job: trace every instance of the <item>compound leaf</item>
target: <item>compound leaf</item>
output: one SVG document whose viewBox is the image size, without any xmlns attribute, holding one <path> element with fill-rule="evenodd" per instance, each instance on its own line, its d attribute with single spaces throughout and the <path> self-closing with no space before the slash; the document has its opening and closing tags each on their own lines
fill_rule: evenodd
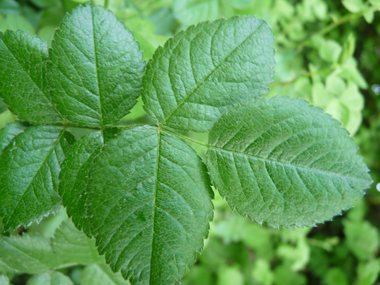
<svg viewBox="0 0 380 285">
<path fill-rule="evenodd" d="M 339 122 L 324 114 L 322 110 L 309 105 L 305 101 L 296 99 L 292 100 L 286 97 L 257 100 L 223 115 L 210 132 L 210 148 L 207 153 L 207 163 L 213 183 L 230 205 L 241 214 L 250 218 L 260 224 L 264 222 L 273 227 L 313 226 L 330 219 L 351 207 L 355 201 L 361 198 L 372 182 L 367 168 L 357 153 L 357 148 L 347 131 L 341 128 Z"/>
<path fill-rule="evenodd" d="M 109 266 L 104 264 L 95 264 L 88 266 L 82 271 L 80 279 L 82 285 L 127 285 L 130 283 L 124 280 L 120 273 L 113 273 Z"/>
<path fill-rule="evenodd" d="M 103 144 L 103 138 L 100 132 L 94 132 L 94 133 L 84 136 L 74 144 L 70 150 L 66 155 L 64 162 L 62 163 L 61 170 L 59 177 L 59 193 L 62 198 L 63 204 L 66 207 L 67 213 L 72 219 L 77 228 L 82 230 L 89 236 L 89 228 L 86 209 L 86 200 L 87 196 L 86 189 L 88 181 L 88 175 L 94 158 L 99 154 Z"/>
<path fill-rule="evenodd" d="M 136 98 L 140 95 L 141 83 L 145 64 L 142 59 L 142 55 L 138 43 L 134 41 L 132 33 L 126 30 L 125 26 L 109 11 L 100 6 L 89 5 L 80 6 L 72 11 L 72 14 L 66 17 L 55 34 L 49 55 L 51 60 L 48 65 L 48 78 L 53 90 L 52 97 L 61 113 L 71 122 L 78 125 L 95 126 L 101 126 L 117 122 L 130 111 L 136 102 Z"/>
<path fill-rule="evenodd" d="M 27 285 L 72 285 L 74 284 L 71 280 L 70 278 L 59 272 L 56 272 L 52 271 L 54 272 L 45 273 L 40 275 L 34 276 L 28 281 Z"/>
<path fill-rule="evenodd" d="M 33 236 L 23 235 L 25 236 L 8 237 L 0 236 L 0 260 L 11 268 L 21 272 L 32 274 L 39 274 L 47 272 L 53 268 L 61 265 L 61 260 L 54 254 L 49 240 L 38 236 Z"/>
<path fill-rule="evenodd" d="M 211 23 L 205 22 L 179 33 L 162 47 L 158 48 L 147 68 L 146 75 L 143 80 L 143 89 L 142 93 L 145 109 L 155 122 L 180 130 L 203 132 L 210 130 L 215 122 L 222 114 L 233 106 L 239 103 L 247 102 L 253 98 L 261 96 L 268 91 L 268 85 L 272 82 L 274 62 L 273 36 L 270 29 L 265 22 L 252 16 L 246 16 L 218 20 Z"/>
<path fill-rule="evenodd" d="M 4 150 L 0 158 L 0 214 L 5 230 L 28 224 L 35 220 L 39 220 L 50 212 L 58 209 L 61 201 L 57 191 L 58 185 L 58 176 L 60 169 L 60 165 L 63 160 L 65 152 L 69 149 L 71 138 L 63 128 L 50 126 L 36 126 L 27 129 L 15 137 Z"/>
<path fill-rule="evenodd" d="M 96 248 L 95 244 L 95 240 L 92 240 L 89 238 L 82 232 L 77 229 L 72 222 L 68 221 L 61 224 L 59 228 L 55 232 L 54 237 L 52 240 L 52 245 L 54 252 L 67 262 L 72 263 L 77 263 L 85 265 L 93 264 L 95 263 L 104 262 L 104 257 L 99 255 Z"/>
<path fill-rule="evenodd" d="M 88 186 L 87 211 L 90 217 L 91 233 L 95 237 L 100 254 L 106 254 L 106 260 L 115 272 L 121 269 L 124 278 L 129 279 L 132 284 L 172 284 L 181 279 L 186 270 L 195 261 L 196 255 L 203 247 L 203 240 L 208 234 L 209 223 L 213 215 L 210 196 L 211 190 L 205 166 L 193 150 L 178 138 L 153 127 L 145 126 L 122 131 L 116 139 L 110 141 L 104 146 L 100 155 L 96 158 L 90 171 L 90 178 Z"/>
<path fill-rule="evenodd" d="M 47 45 L 38 38 L 21 31 L 16 32 L 8 30 L 4 33 L 0 33 L 0 75 L 1 79 L 0 84 L 0 95 L 4 102 L 9 105 L 9 109 L 21 119 L 36 123 L 53 123 L 62 121 L 62 119 L 51 101 L 46 78 L 46 65 L 48 57 Z"/>
</svg>

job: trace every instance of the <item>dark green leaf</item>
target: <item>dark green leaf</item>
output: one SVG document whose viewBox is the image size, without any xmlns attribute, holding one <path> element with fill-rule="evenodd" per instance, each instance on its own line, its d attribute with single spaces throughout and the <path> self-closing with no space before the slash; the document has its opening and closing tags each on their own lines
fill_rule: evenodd
<svg viewBox="0 0 380 285">
<path fill-rule="evenodd" d="M 160 131 L 157 128 L 146 126 L 123 131 L 118 137 L 105 145 L 101 153 L 94 161 L 87 190 L 87 212 L 90 217 L 91 232 L 96 238 L 99 252 L 106 255 L 106 259 L 114 271 L 121 270 L 123 276 L 133 284 L 173 284 L 181 279 L 187 268 L 191 266 L 203 246 L 203 240 L 207 235 L 210 222 L 213 216 L 210 195 L 210 184 L 204 165 L 194 151 L 177 137 Z"/>
<path fill-rule="evenodd" d="M 205 22 L 179 33 L 167 42 L 164 47 L 157 50 L 147 68 L 146 75 L 143 80 L 144 87 L 142 94 L 146 110 L 153 120 L 159 123 L 179 130 L 203 132 L 210 130 L 217 119 L 226 111 L 238 103 L 242 103 L 263 95 L 268 91 L 268 85 L 272 82 L 274 62 L 273 36 L 270 29 L 265 22 L 252 16 L 247 16 L 219 20 L 211 23 Z"/>
<path fill-rule="evenodd" d="M 4 33 L 0 33 L 0 75 L 1 79 L 0 84 L 0 95 L 5 103 L 9 105 L 9 109 L 21 119 L 37 123 L 54 123 L 62 120 L 51 102 L 46 79 L 46 62 L 48 58 L 47 47 L 41 40 L 36 37 L 32 37 L 28 34 L 21 31 L 16 32 L 8 30 Z"/>
<path fill-rule="evenodd" d="M 265 222 L 270 226 L 277 227 L 312 226 L 330 219 L 353 206 L 353 202 L 361 198 L 372 182 L 367 169 L 360 156 L 356 154 L 357 148 L 347 131 L 341 128 L 339 122 L 324 114 L 322 110 L 309 105 L 303 100 L 276 97 L 272 99 L 260 99 L 238 108 L 224 115 L 215 125 L 210 134 L 210 148 L 207 154 L 207 162 L 213 183 L 230 205 L 240 213 L 261 224 Z"/>
<path fill-rule="evenodd" d="M 58 176 L 60 169 L 60 165 L 69 146 L 67 138 L 67 134 L 62 128 L 49 126 L 35 126 L 27 129 L 15 137 L 12 141 L 4 150 L 0 158 L 0 215 L 6 230 L 10 228 L 15 228 L 21 225 L 27 225 L 33 221 L 38 220 L 50 212 L 58 209 L 61 200 L 57 192 L 58 184 Z"/>
<path fill-rule="evenodd" d="M 140 93 L 144 64 L 138 43 L 134 41 L 132 33 L 126 30 L 125 26 L 109 11 L 100 6 L 89 5 L 80 6 L 72 11 L 72 14 L 66 17 L 55 34 L 50 52 L 51 61 L 48 65 L 48 77 L 53 90 L 52 97 L 61 113 L 71 122 L 79 125 L 94 126 L 102 126 L 108 124 L 115 123 L 128 113 L 135 103 Z"/>
<path fill-rule="evenodd" d="M 95 157 L 99 154 L 103 144 L 103 139 L 100 132 L 96 132 L 83 137 L 75 143 L 71 149 L 66 155 L 64 162 L 62 163 L 60 175 L 59 194 L 62 196 L 63 204 L 67 209 L 67 213 L 72 219 L 75 225 L 89 235 L 88 222 L 87 223 L 86 200 L 87 196 L 86 189 L 88 181 L 88 173 L 91 167 L 91 165 Z"/>
</svg>

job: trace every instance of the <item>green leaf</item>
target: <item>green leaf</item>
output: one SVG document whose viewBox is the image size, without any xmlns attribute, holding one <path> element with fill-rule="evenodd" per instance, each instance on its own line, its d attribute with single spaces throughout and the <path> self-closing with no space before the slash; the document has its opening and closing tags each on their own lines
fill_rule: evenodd
<svg viewBox="0 0 380 285">
<path fill-rule="evenodd" d="M 86 188 L 89 180 L 88 176 L 91 165 L 95 157 L 99 154 L 103 144 L 103 139 L 100 132 L 96 132 L 91 134 L 84 136 L 73 145 L 71 149 L 66 155 L 64 162 L 62 164 L 59 178 L 60 182 L 59 187 L 59 193 L 62 198 L 63 204 L 67 209 L 67 213 L 72 219 L 77 228 L 83 230 L 88 236 L 89 234 L 88 222 L 86 208 L 86 201 L 87 197 Z"/>
<path fill-rule="evenodd" d="M 0 157 L 2 153 L 6 146 L 8 146 L 11 141 L 12 141 L 14 137 L 23 132 L 26 128 L 27 127 L 18 122 L 14 123 L 11 123 L 6 125 L 4 128 L 0 129 Z"/>
<path fill-rule="evenodd" d="M 182 22 L 186 27 L 192 24 L 198 23 L 202 21 L 213 20 L 223 17 L 229 17 L 233 15 L 233 7 L 230 2 L 230 0 L 176 0 L 173 7 L 174 11 L 174 14 L 178 21 Z"/>
<path fill-rule="evenodd" d="M 20 5 L 14 0 L 2 0 L 0 3 L 0 12 L 5 15 L 13 14 L 17 14 L 19 13 Z"/>
<path fill-rule="evenodd" d="M 203 132 L 210 130 L 215 121 L 226 111 L 238 103 L 247 102 L 253 98 L 264 95 L 268 90 L 268 85 L 272 82 L 274 62 L 273 38 L 270 30 L 266 23 L 251 16 L 245 16 L 219 20 L 211 23 L 205 22 L 179 33 L 167 42 L 164 47 L 157 50 L 148 66 L 143 81 L 143 89 L 142 93 L 145 109 L 155 122 L 180 130 Z"/>
<path fill-rule="evenodd" d="M 0 285 L 9 285 L 9 281 L 8 277 L 4 275 L 0 275 Z"/>
<path fill-rule="evenodd" d="M 347 9 L 348 10 L 353 13 L 359 12 L 365 8 L 366 7 L 362 0 L 343 0 L 342 3 Z"/>
<path fill-rule="evenodd" d="M 96 249 L 95 240 L 92 240 L 86 236 L 83 232 L 77 230 L 72 222 L 64 222 L 56 231 L 52 240 L 52 245 L 54 252 L 67 262 L 72 263 L 77 263 L 85 265 L 88 265 L 101 262 L 104 263 L 104 257 L 99 255 Z"/>
<path fill-rule="evenodd" d="M 15 14 L 12 14 L 5 18 L 0 14 L 0 32 L 4 32 L 9 29 L 9 30 L 13 30 L 15 31 L 20 29 L 32 35 L 36 34 L 35 33 L 35 30 L 33 26 L 24 16 Z"/>
<path fill-rule="evenodd" d="M 35 276 L 34 276 L 28 281 L 27 285 L 73 285 L 73 282 L 68 277 L 63 274 L 59 272 L 50 272 L 48 273 L 43 274 Z"/>
<path fill-rule="evenodd" d="M 365 12 L 363 16 L 364 16 L 364 17 L 367 22 L 367 23 L 371 24 L 372 23 L 374 19 L 375 11 L 371 10 L 367 10 L 369 11 Z"/>
<path fill-rule="evenodd" d="M 369 0 L 370 3 L 375 6 L 380 5 L 380 0 Z"/>
<path fill-rule="evenodd" d="M 346 273 L 341 269 L 337 267 L 335 267 L 328 270 L 325 277 L 324 278 L 324 284 L 329 285 L 334 285 L 338 284 L 343 285 L 348 285 L 349 283 L 347 279 Z"/>
<path fill-rule="evenodd" d="M 116 15 L 118 19 L 123 21 L 126 26 L 126 28 L 132 31 L 137 42 L 138 41 L 143 52 L 144 60 L 148 60 L 151 59 L 155 51 L 159 45 L 163 46 L 167 38 L 162 36 L 156 35 L 154 29 L 154 24 L 148 20 L 140 18 L 140 17 L 136 11 L 129 9 L 124 9 L 117 12 Z"/>
<path fill-rule="evenodd" d="M 86 267 L 82 272 L 80 279 L 82 285 L 126 285 L 130 283 L 124 280 L 120 273 L 113 273 L 108 265 L 100 264 L 95 264 Z"/>
<path fill-rule="evenodd" d="M 105 253 L 107 262 L 115 272 L 121 269 L 123 276 L 133 284 L 173 284 L 181 279 L 186 270 L 195 262 L 196 255 L 203 248 L 203 239 L 207 237 L 209 224 L 213 216 L 211 199 L 212 191 L 205 166 L 193 150 L 178 138 L 153 127 L 145 126 L 122 131 L 118 137 L 105 145 L 101 153 L 95 160 L 92 167 L 88 186 L 87 211 L 90 217 L 91 233 L 95 237 L 100 255 Z"/>
<path fill-rule="evenodd" d="M 375 284 L 376 280 L 377 280 L 380 272 L 380 259 L 376 257 L 376 259 L 369 260 L 368 262 L 359 264 L 358 269 L 358 273 L 357 282 L 354 284 L 361 285 L 370 285 Z"/>
<path fill-rule="evenodd" d="M 244 280 L 244 276 L 237 266 L 232 267 L 228 267 L 224 266 L 219 270 L 218 275 L 218 280 L 217 285 L 228 285 L 232 284 L 239 285 L 243 285 L 245 284 Z"/>
<path fill-rule="evenodd" d="M 346 243 L 348 247 L 355 256 L 360 260 L 365 261 L 374 255 L 375 255 L 379 248 L 380 244 L 379 232 L 376 227 L 375 227 L 367 221 L 352 221 L 346 220 L 343 222 L 344 228 L 344 232 L 346 239 Z"/>
<path fill-rule="evenodd" d="M 66 17 L 55 34 L 52 44 L 52 48 L 49 52 L 51 61 L 48 65 L 48 77 L 53 91 L 52 97 L 61 113 L 71 122 L 78 125 L 95 126 L 102 126 L 116 122 L 126 115 L 136 102 L 137 98 L 140 94 L 141 84 L 145 64 L 142 60 L 142 55 L 138 43 L 134 41 L 132 33 L 126 30 L 124 25 L 118 21 L 112 13 L 102 7 L 90 4 L 85 6 L 80 6 L 72 11 L 72 14 Z"/>
<path fill-rule="evenodd" d="M 326 42 L 325 40 L 319 50 L 319 54 L 321 58 L 327 62 L 332 63 L 334 63 L 338 61 L 341 53 L 342 52 L 342 48 L 340 44 L 337 42 L 333 40 L 327 40 Z"/>
<path fill-rule="evenodd" d="M 61 260 L 54 254 L 48 239 L 45 239 L 38 236 L 33 236 L 23 235 L 25 236 L 8 237 L 0 236 L 0 260 L 10 267 L 20 272 L 32 274 L 38 274 L 47 272 L 61 264 Z"/>
<path fill-rule="evenodd" d="M 231 206 L 241 214 L 261 224 L 266 223 L 272 227 L 284 226 L 288 228 L 310 226 L 329 220 L 352 206 L 353 202 L 361 198 L 371 183 L 371 178 L 360 156 L 356 154 L 357 148 L 352 139 L 348 137 L 347 131 L 341 128 L 339 123 L 321 110 L 309 105 L 306 101 L 295 99 L 291 100 L 286 97 L 276 97 L 270 100 L 266 98 L 257 100 L 223 115 L 215 125 L 209 135 L 210 147 L 207 153 L 207 163 L 214 185 Z"/>
<path fill-rule="evenodd" d="M 21 31 L 15 32 L 7 30 L 4 34 L 0 32 L 0 76 L 2 80 L 0 82 L 0 95 L 5 103 L 9 105 L 9 109 L 21 119 L 36 123 L 54 123 L 62 120 L 51 102 L 46 79 L 46 62 L 48 58 L 47 46 L 39 39 Z"/>
<path fill-rule="evenodd" d="M 71 139 L 65 131 L 60 127 L 46 126 L 35 126 L 27 129 L 15 137 L 12 141 L 4 150 L 0 160 L 0 215 L 6 230 L 10 228 L 16 228 L 21 225 L 26 225 L 36 220 L 39 220 L 50 212 L 58 209 L 61 200 L 57 192 L 58 184 L 58 176 L 60 169 L 60 165 L 69 147 L 69 143 Z"/>
<path fill-rule="evenodd" d="M 48 8 L 51 7 L 58 6 L 60 5 L 60 1 L 58 0 L 31 0 L 32 3 L 38 7 L 42 9 Z"/>
</svg>

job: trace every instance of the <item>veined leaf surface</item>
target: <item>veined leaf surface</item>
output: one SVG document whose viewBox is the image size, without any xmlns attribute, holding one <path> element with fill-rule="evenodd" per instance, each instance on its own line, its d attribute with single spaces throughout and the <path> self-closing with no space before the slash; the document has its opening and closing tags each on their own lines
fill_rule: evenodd
<svg viewBox="0 0 380 285">
<path fill-rule="evenodd" d="M 207 237 L 209 225 L 213 215 L 213 208 L 210 197 L 211 193 L 210 185 L 204 164 L 192 149 L 175 136 L 165 133 L 154 127 L 145 126 L 123 131 L 118 137 L 104 146 L 100 155 L 96 158 L 90 171 L 90 178 L 87 190 L 87 212 L 90 217 L 91 233 L 96 239 L 99 252 L 106 255 L 106 259 L 114 271 L 120 270 L 125 278 L 130 280 L 131 284 L 173 284 L 181 279 L 187 268 L 195 262 L 196 254 L 203 248 L 203 239 Z"/>
<path fill-rule="evenodd" d="M 145 64 L 142 59 L 142 54 L 131 32 L 127 31 L 123 23 L 119 22 L 112 12 L 101 7 L 90 4 L 85 6 L 80 6 L 72 11 L 72 14 L 66 17 L 55 34 L 52 44 L 52 48 L 49 53 L 51 61 L 48 66 L 48 77 L 53 91 L 52 98 L 60 111 L 69 121 L 75 124 L 89 126 L 101 126 L 117 122 L 135 105 L 137 98 L 140 94 L 141 84 Z"/>
<path fill-rule="evenodd" d="M 274 73 L 274 60 L 273 37 L 270 29 L 265 22 L 252 16 L 247 16 L 218 20 L 214 22 L 204 22 L 179 33 L 172 39 L 168 40 L 164 47 L 158 49 L 147 67 L 146 76 L 144 76 L 142 96 L 147 113 L 158 123 L 178 130 L 204 132 L 209 131 L 220 115 L 238 103 L 242 103 L 263 95 L 268 91 L 268 86 L 272 81 Z"/>
<path fill-rule="evenodd" d="M 258 100 L 237 108 L 222 116 L 214 126 L 210 134 L 210 148 L 207 153 L 207 162 L 213 183 L 230 205 L 240 213 L 259 223 L 265 223 L 273 227 L 311 226 L 328 220 L 353 206 L 353 202 L 361 198 L 371 182 L 367 167 L 357 153 L 357 148 L 345 129 L 341 128 L 340 123 L 326 114 L 320 109 L 309 105 L 306 101 L 284 97 L 276 98 L 270 100 L 266 98 Z"/>
</svg>

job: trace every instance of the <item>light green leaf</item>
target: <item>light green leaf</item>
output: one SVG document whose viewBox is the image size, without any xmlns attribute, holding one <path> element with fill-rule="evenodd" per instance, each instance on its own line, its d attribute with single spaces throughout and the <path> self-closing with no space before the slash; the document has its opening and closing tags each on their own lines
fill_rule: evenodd
<svg viewBox="0 0 380 285">
<path fill-rule="evenodd" d="M 365 12 L 363 16 L 364 16 L 364 17 L 367 22 L 367 23 L 371 24 L 372 23 L 374 19 L 375 11 L 371 10 L 367 10 L 369 11 Z"/>
<path fill-rule="evenodd" d="M 353 13 L 359 12 L 365 8 L 366 7 L 362 0 L 343 0 L 342 3 L 347 9 L 348 10 Z"/>
<path fill-rule="evenodd" d="M 11 141 L 12 141 L 14 137 L 23 132 L 26 128 L 27 127 L 17 121 L 16 123 L 11 123 L 6 125 L 4 128 L 0 129 L 0 158 L 2 153 L 6 146 L 8 146 Z"/>
<path fill-rule="evenodd" d="M 36 220 L 39 220 L 50 212 L 58 210 L 61 200 L 58 194 L 58 176 L 60 169 L 60 165 L 72 139 L 62 128 L 50 126 L 35 126 L 27 129 L 23 132 L 15 136 L 11 143 L 4 149 L 0 159 L 0 214 L 3 218 L 2 222 L 6 230 L 10 228 L 16 228 L 20 225 L 26 225 Z"/>
<path fill-rule="evenodd" d="M 34 276 L 28 281 L 27 285 L 73 285 L 73 282 L 68 277 L 63 274 L 59 272 L 50 272 L 48 273 L 43 274 L 35 276 Z"/>
<path fill-rule="evenodd" d="M 46 79 L 46 62 L 48 58 L 47 46 L 38 37 L 32 37 L 28 34 L 21 31 L 16 32 L 8 31 L 4 33 L 0 33 L 0 76 L 2 79 L 0 82 L 0 95 L 5 103 L 9 105 L 9 109 L 21 119 L 36 123 L 54 123 L 62 120 L 51 102 Z"/>
<path fill-rule="evenodd" d="M 215 125 L 209 135 L 210 147 L 207 153 L 207 163 L 214 185 L 233 209 L 259 223 L 265 223 L 272 227 L 314 226 L 332 218 L 351 207 L 355 201 L 361 198 L 372 182 L 367 169 L 360 156 L 356 154 L 357 148 L 352 139 L 348 137 L 347 131 L 341 128 L 339 123 L 321 110 L 309 105 L 305 101 L 296 99 L 291 100 L 286 97 L 275 97 L 270 100 L 266 98 L 257 100 L 223 115 Z"/>
<path fill-rule="evenodd" d="M 186 27 L 190 25 L 209 20 L 215 20 L 222 17 L 229 17 L 233 16 L 233 8 L 231 0 L 175 0 L 173 8 L 176 19 L 182 23 Z"/>
<path fill-rule="evenodd" d="M 332 63 L 334 63 L 338 61 L 341 53 L 342 52 L 342 48 L 340 44 L 337 42 L 333 40 L 325 40 L 322 45 L 319 49 L 319 54 L 321 58 L 327 62 Z"/>
<path fill-rule="evenodd" d="M 273 274 L 269 260 L 257 259 L 259 260 L 255 260 L 254 268 L 252 272 L 252 278 L 260 284 L 265 285 L 272 285 L 274 277 Z"/>
<path fill-rule="evenodd" d="M 92 240 L 89 238 L 82 232 L 75 228 L 72 222 L 64 222 L 56 231 L 53 239 L 52 240 L 52 245 L 54 252 L 58 255 L 63 259 L 69 263 L 80 263 L 78 264 L 88 265 L 101 262 L 104 263 L 104 257 L 99 255 L 96 249 L 95 240 Z"/>
<path fill-rule="evenodd" d="M 2 128 L 6 126 L 4 125 L 15 122 L 15 117 L 9 110 L 3 111 L 5 112 L 0 113 L 0 128 Z"/>
<path fill-rule="evenodd" d="M 173 284 L 181 279 L 186 270 L 195 262 L 196 255 L 200 252 L 203 246 L 203 240 L 208 234 L 209 223 L 213 218 L 210 183 L 204 164 L 192 149 L 179 139 L 154 127 L 146 126 L 123 131 L 118 137 L 106 144 L 93 164 L 87 189 L 87 212 L 90 217 L 91 233 L 95 237 L 100 254 L 106 254 L 106 260 L 115 272 L 121 269 L 123 276 L 133 284 Z"/>
<path fill-rule="evenodd" d="M 378 251 L 380 244 L 379 233 L 376 227 L 375 227 L 367 221 L 352 221 L 346 220 L 343 222 L 344 228 L 345 240 L 347 245 L 353 254 L 360 260 L 364 261 L 368 259 L 374 255 Z"/>
<path fill-rule="evenodd" d="M 20 29 L 21 30 L 32 35 L 36 34 L 35 33 L 35 30 L 31 23 L 23 16 L 22 15 L 12 14 L 5 18 L 0 14 L 0 31 L 4 33 L 7 29 L 16 31 Z"/>
<path fill-rule="evenodd" d="M 86 267 L 81 274 L 80 280 L 82 285 L 127 285 L 130 283 L 124 280 L 120 273 L 113 273 L 108 265 L 100 264 L 95 264 Z"/>
<path fill-rule="evenodd" d="M 100 132 L 97 132 L 84 136 L 74 144 L 70 151 L 66 155 L 64 162 L 62 163 L 60 175 L 59 193 L 62 198 L 63 204 L 67 209 L 68 216 L 71 217 L 74 223 L 78 229 L 82 229 L 89 236 L 89 232 L 87 214 L 85 205 L 87 197 L 86 189 L 89 178 L 88 177 L 92 162 L 99 153 L 103 145 L 103 139 Z"/>
<path fill-rule="evenodd" d="M 55 34 L 52 44 L 52 48 L 49 53 L 51 61 L 48 65 L 48 76 L 52 89 L 52 97 L 61 113 L 71 122 L 78 125 L 95 126 L 102 126 L 116 122 L 126 115 L 136 102 L 136 100 L 140 93 L 144 64 L 138 43 L 134 41 L 132 33 L 126 30 L 124 25 L 118 21 L 112 13 L 102 7 L 89 4 L 85 6 L 80 6 L 72 11 L 72 14 L 66 17 Z"/>
<path fill-rule="evenodd" d="M 179 33 L 167 42 L 164 47 L 157 50 L 148 66 L 143 81 L 144 88 L 142 93 L 145 109 L 155 122 L 180 130 L 203 132 L 210 130 L 215 121 L 226 111 L 238 103 L 242 103 L 263 95 L 268 91 L 268 85 L 272 82 L 274 62 L 273 38 L 270 30 L 266 23 L 251 16 L 245 16 L 219 20 L 211 23 L 205 22 Z"/>
<path fill-rule="evenodd" d="M 375 6 L 380 5 L 380 0 L 369 0 L 370 3 Z"/>
<path fill-rule="evenodd" d="M 342 66 L 342 71 L 338 74 L 343 78 L 352 81 L 357 84 L 360 88 L 364 89 L 368 89 L 368 85 L 366 81 L 363 76 L 358 69 L 357 65 L 357 61 L 352 57 Z"/>
<path fill-rule="evenodd" d="M 129 9 L 122 9 L 124 10 L 119 10 L 116 14 L 119 20 L 123 21 L 127 29 L 132 31 L 135 38 L 139 43 L 144 56 L 144 60 L 148 60 L 151 59 L 155 51 L 159 45 L 163 46 L 167 38 L 162 36 L 156 35 L 154 29 L 154 24 L 148 20 L 140 18 L 140 17 L 136 11 Z"/>
<path fill-rule="evenodd" d="M 244 285 L 244 276 L 237 266 L 233 267 L 229 267 L 223 266 L 218 272 L 218 278 L 217 285 L 228 285 L 232 284 L 237 285 Z"/>
<path fill-rule="evenodd" d="M 380 271 L 380 259 L 376 258 L 364 263 L 359 264 L 358 269 L 357 268 L 358 273 L 357 282 L 354 284 L 361 285 L 370 285 L 375 284 L 375 283 L 378 278 Z"/>
<path fill-rule="evenodd" d="M 25 236 L 8 237 L 0 236 L 0 260 L 8 266 L 20 272 L 32 274 L 38 274 L 47 272 L 53 268 L 58 266 L 61 264 L 61 260 L 54 254 L 48 239 L 45 239 L 38 236 L 32 236 L 23 235 Z"/>
<path fill-rule="evenodd" d="M 8 277 L 4 275 L 0 275 L 0 285 L 9 285 L 9 281 Z"/>
</svg>

